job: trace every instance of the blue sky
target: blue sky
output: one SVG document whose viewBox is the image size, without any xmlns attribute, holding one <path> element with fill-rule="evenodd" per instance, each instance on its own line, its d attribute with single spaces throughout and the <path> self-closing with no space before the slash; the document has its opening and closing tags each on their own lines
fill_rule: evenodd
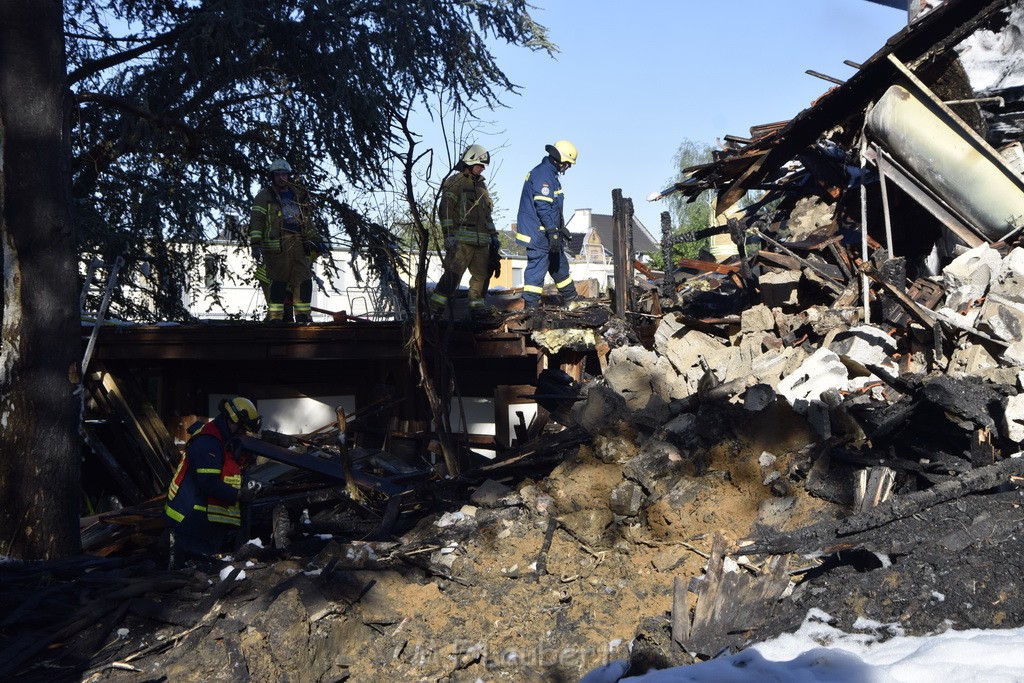
<svg viewBox="0 0 1024 683">
<path fill-rule="evenodd" d="M 501 45 L 494 48 L 500 65 L 522 93 L 503 97 L 506 108 L 480 115 L 489 121 L 472 139 L 492 149 L 492 164 L 485 175 L 497 202 L 496 224 L 505 230 L 514 219 L 524 176 L 544 155 L 544 144 L 568 138 L 579 149 L 579 163 L 563 177 L 567 220 L 574 208 L 590 208 L 600 214 L 611 214 L 611 191 L 616 187 L 633 200 L 636 215 L 655 236 L 660 230 L 660 212 L 669 209 L 664 202 L 646 202 L 647 195 L 668 185 L 674 177 L 673 156 L 684 138 L 712 145 L 725 134 L 748 136 L 750 126 L 790 119 L 830 88 L 832 84 L 804 73 L 807 68 L 845 80 L 855 72 L 842 61 L 863 62 L 906 25 L 907 12 L 862 0 L 631 0 L 533 0 L 535 18 L 547 27 L 560 52 L 555 58 Z"/>
</svg>

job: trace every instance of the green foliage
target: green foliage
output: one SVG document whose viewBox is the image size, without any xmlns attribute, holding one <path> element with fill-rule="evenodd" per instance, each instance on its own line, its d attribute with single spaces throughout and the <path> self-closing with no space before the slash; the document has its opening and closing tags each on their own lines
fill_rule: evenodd
<svg viewBox="0 0 1024 683">
<path fill-rule="evenodd" d="M 688 197 L 677 193 L 668 198 L 669 208 L 672 224 L 672 234 L 676 235 L 691 232 L 709 227 L 712 219 L 711 198 L 708 192 L 700 195 L 692 202 L 688 202 Z M 677 149 L 673 162 L 678 171 L 670 183 L 675 183 L 685 179 L 685 169 L 712 161 L 712 147 L 685 138 Z M 696 258 L 701 248 L 707 248 L 707 238 L 691 242 L 686 242 L 674 245 L 672 254 L 674 258 Z M 664 260 L 660 252 L 651 259 L 654 267 L 660 269 L 664 268 Z"/>
<path fill-rule="evenodd" d="M 533 49 L 553 51 L 544 28 L 533 21 L 526 0 L 436 0 L 276 0 L 67 0 L 64 4 L 69 83 L 73 97 L 71 124 L 73 200 L 83 258 L 126 259 L 125 278 L 145 291 L 143 297 L 120 296 L 113 306 L 114 313 L 127 317 L 179 318 L 185 314 L 182 294 L 193 262 L 172 257 L 174 243 L 201 243 L 220 231 L 235 239 L 225 214 L 247 216 L 250 201 L 272 158 L 285 157 L 312 194 L 321 232 L 371 256 L 392 239 L 385 227 L 369 220 L 345 200 L 343 187 L 372 191 L 386 190 L 392 183 L 390 171 L 406 140 L 401 131 L 412 106 L 429 98 L 445 101 L 451 110 L 473 116 L 471 107 L 495 106 L 503 93 L 516 89 L 498 66 L 486 42 L 494 39 Z"/>
</svg>

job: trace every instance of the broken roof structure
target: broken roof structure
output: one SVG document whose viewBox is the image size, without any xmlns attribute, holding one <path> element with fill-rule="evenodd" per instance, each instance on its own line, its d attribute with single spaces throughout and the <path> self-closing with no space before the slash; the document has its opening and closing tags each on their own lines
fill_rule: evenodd
<svg viewBox="0 0 1024 683">
<path fill-rule="evenodd" d="M 994 0 L 989 2 L 946 2 L 890 39 L 885 46 L 863 63 L 853 77 L 824 94 L 819 100 L 786 123 L 751 128 L 751 139 L 723 151 L 714 162 L 684 171 L 686 178 L 651 198 L 660 198 L 677 191 L 691 197 L 707 190 L 717 191 L 717 212 L 721 214 L 734 205 L 750 190 L 780 190 L 792 176 L 790 164 L 797 160 L 812 165 L 815 158 L 827 167 L 829 153 L 835 150 L 828 142 L 849 148 L 860 132 L 869 105 L 880 98 L 890 86 L 909 70 L 925 82 L 942 82 L 956 55 L 952 48 L 979 30 L 991 30 L 1010 24 L 1012 0 Z M 964 111 L 969 121 L 978 121 L 976 97 L 969 91 L 969 102 L 955 103 L 956 111 Z M 949 84 L 949 88 L 964 87 L 963 81 Z M 825 145 L 822 150 L 815 147 L 820 143 Z"/>
</svg>

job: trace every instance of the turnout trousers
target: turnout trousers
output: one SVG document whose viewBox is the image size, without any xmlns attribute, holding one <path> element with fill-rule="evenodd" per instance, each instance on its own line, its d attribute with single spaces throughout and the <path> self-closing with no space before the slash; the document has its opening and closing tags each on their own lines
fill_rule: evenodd
<svg viewBox="0 0 1024 683">
<path fill-rule="evenodd" d="M 523 299 L 527 308 L 538 307 L 543 289 L 545 275 L 550 274 L 565 304 L 577 298 L 575 285 L 571 276 L 568 261 L 564 251 L 551 252 L 527 247 L 527 265 L 524 275 L 524 286 Z"/>
</svg>

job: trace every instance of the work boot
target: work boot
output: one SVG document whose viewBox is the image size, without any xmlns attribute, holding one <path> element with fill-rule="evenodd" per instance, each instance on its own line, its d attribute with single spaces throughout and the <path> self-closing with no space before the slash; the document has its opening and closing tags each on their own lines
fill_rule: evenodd
<svg viewBox="0 0 1024 683">
<path fill-rule="evenodd" d="M 169 558 L 168 569 L 172 571 L 178 571 L 186 569 L 193 569 L 209 575 L 216 574 L 219 570 L 219 562 L 216 558 L 184 549 L 176 539 L 176 535 L 172 530 L 169 540 Z"/>
<path fill-rule="evenodd" d="M 214 558 L 197 556 L 186 561 L 185 568 L 192 569 L 199 573 L 209 576 L 217 576 L 224 565 L 223 562 Z"/>
<path fill-rule="evenodd" d="M 175 571 L 183 568 L 184 561 L 179 552 L 176 552 L 175 545 L 175 536 L 172 530 L 169 535 L 169 553 L 168 570 Z"/>
</svg>

